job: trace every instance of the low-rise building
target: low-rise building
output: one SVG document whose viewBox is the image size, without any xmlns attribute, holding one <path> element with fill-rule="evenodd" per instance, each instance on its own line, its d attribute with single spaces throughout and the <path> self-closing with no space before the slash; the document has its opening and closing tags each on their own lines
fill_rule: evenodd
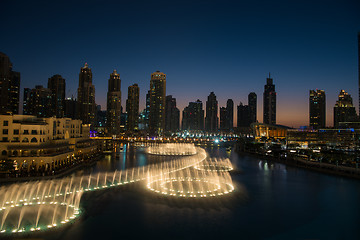
<svg viewBox="0 0 360 240">
<path fill-rule="evenodd" d="M 95 141 L 90 139 L 90 124 L 82 124 L 82 120 L 74 120 L 70 118 L 58 118 L 54 117 L 46 118 L 39 118 L 29 115 L 0 115 L 0 157 L 3 171 L 18 170 L 22 172 L 50 172 L 69 167 L 78 162 L 82 161 L 98 151 L 98 145 L 93 143 Z"/>
</svg>

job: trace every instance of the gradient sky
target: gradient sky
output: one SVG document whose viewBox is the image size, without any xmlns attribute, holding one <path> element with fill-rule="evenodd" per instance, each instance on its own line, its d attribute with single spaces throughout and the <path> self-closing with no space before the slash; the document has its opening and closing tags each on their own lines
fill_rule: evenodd
<svg viewBox="0 0 360 240">
<path fill-rule="evenodd" d="M 227 98 L 233 99 L 236 106 L 241 102 L 247 105 L 247 94 L 253 90 L 258 96 L 258 120 L 262 122 L 262 97 L 267 75 L 270 71 L 277 90 L 277 123 L 295 127 L 308 124 L 308 98 L 310 89 L 325 89 L 327 99 L 327 125 L 333 126 L 333 107 L 341 89 L 348 91 L 354 99 L 354 104 L 358 106 L 358 84 L 357 33 L 360 29 L 360 4 L 358 0 L 348 1 L 204 1 L 28 1 L 2 0 L 0 4 L 0 51 L 8 55 L 13 64 L 15 71 L 21 72 L 21 96 L 25 87 L 32 88 L 36 85 L 47 85 L 47 79 L 55 74 L 60 74 L 66 79 L 67 96 L 76 95 L 80 68 L 87 62 L 93 71 L 93 83 L 96 89 L 96 102 L 106 108 L 107 83 L 111 72 L 116 68 L 122 80 L 122 104 L 124 108 L 127 95 L 127 87 L 138 82 L 140 89 L 140 111 L 145 107 L 145 96 L 150 84 L 150 74 L 158 69 L 167 74 L 167 95 L 173 95 L 177 100 L 178 107 L 182 111 L 189 101 L 202 100 L 204 104 L 210 92 L 214 90 L 219 102 L 219 106 L 225 106 Z"/>
</svg>

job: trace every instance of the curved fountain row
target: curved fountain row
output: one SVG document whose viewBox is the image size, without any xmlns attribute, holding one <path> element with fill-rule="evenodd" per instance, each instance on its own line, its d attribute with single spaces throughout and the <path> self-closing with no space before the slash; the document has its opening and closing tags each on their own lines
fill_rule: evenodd
<svg viewBox="0 0 360 240">
<path fill-rule="evenodd" d="M 88 175 L 51 180 L 46 180 L 8 185 L 0 187 L 0 233 L 16 233 L 43 230 L 58 227 L 71 221 L 80 215 L 79 205 L 82 194 L 86 192 L 118 186 L 140 181 L 145 181 L 147 188 L 154 192 L 169 196 L 188 197 L 207 197 L 223 195 L 231 192 L 235 189 L 228 171 L 232 169 L 229 159 L 206 159 L 206 153 L 204 149 L 198 148 L 191 144 L 179 144 L 176 151 L 176 145 L 161 144 L 150 149 L 151 154 L 181 156 L 180 158 L 154 164 L 118 171 L 104 172 L 93 175 Z"/>
</svg>

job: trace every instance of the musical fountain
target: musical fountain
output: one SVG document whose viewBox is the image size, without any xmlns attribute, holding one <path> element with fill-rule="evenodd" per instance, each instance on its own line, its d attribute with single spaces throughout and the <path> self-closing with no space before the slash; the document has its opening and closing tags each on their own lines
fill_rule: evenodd
<svg viewBox="0 0 360 240">
<path fill-rule="evenodd" d="M 229 171 L 233 169 L 230 160 L 226 159 L 207 158 L 206 150 L 190 144 L 156 144 L 147 148 L 147 153 L 152 155 L 176 157 L 169 160 L 138 167 L 122 170 L 117 170 L 110 172 L 102 172 L 95 174 L 57 179 L 13 184 L 0 187 L 0 234 L 17 234 L 27 232 L 32 232 L 59 227 L 76 219 L 81 213 L 79 206 L 82 195 L 87 192 L 124 185 L 143 180 L 147 189 L 153 192 L 167 196 L 187 198 L 200 198 L 221 196 L 235 191 Z"/>
</svg>

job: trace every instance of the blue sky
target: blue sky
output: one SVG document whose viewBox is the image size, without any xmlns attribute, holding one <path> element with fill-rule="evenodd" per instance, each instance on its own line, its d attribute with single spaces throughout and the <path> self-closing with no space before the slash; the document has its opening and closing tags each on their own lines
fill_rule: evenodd
<svg viewBox="0 0 360 240">
<path fill-rule="evenodd" d="M 354 104 L 358 107 L 358 58 L 357 33 L 360 29 L 360 3 L 355 1 L 139 1 L 1 1 L 0 27 L 2 34 L 0 41 L 0 51 L 8 55 L 13 63 L 15 70 L 21 72 L 21 89 L 41 84 L 46 86 L 48 78 L 55 74 L 61 74 L 66 80 L 68 96 L 76 95 L 80 68 L 86 61 L 93 70 L 93 80 L 96 90 L 96 102 L 106 108 L 107 81 L 114 68 L 119 72 L 122 80 L 122 103 L 124 108 L 127 95 L 127 87 L 138 82 L 140 89 L 140 109 L 144 109 L 146 92 L 149 88 L 150 74 L 158 69 L 167 74 L 167 94 L 175 96 L 181 112 L 188 102 L 199 99 L 205 102 L 210 92 L 214 91 L 218 98 L 220 106 L 224 106 L 228 98 L 233 99 L 236 106 L 241 102 L 247 104 L 247 94 L 253 90 L 258 96 L 258 120 L 262 122 L 262 96 L 266 77 L 270 71 L 273 77 L 278 97 L 277 108 L 277 123 L 296 127 L 308 124 L 308 97 L 310 89 L 325 89 L 327 97 L 327 123 L 330 127 L 333 122 L 332 110 L 339 92 L 342 88 L 350 93 L 354 99 Z"/>
</svg>

